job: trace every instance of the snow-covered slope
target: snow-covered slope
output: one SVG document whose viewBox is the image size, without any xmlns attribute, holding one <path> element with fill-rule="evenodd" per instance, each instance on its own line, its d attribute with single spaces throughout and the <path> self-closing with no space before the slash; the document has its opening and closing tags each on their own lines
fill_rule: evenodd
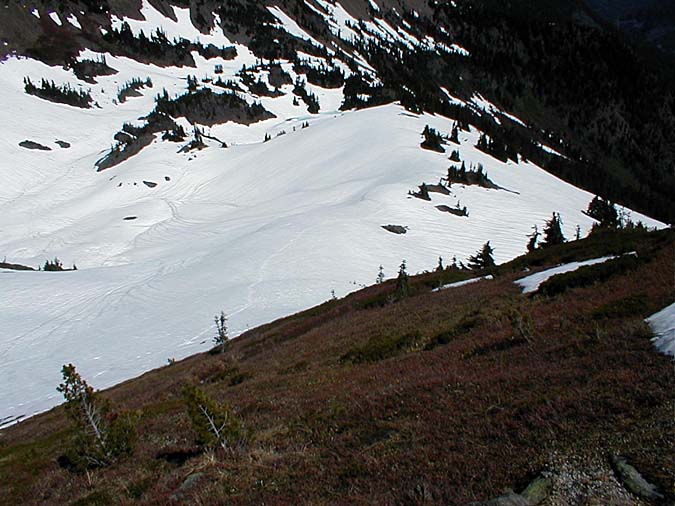
<svg viewBox="0 0 675 506">
<path fill-rule="evenodd" d="M 675 303 L 674 303 L 646 319 L 655 336 L 653 340 L 655 347 L 662 353 L 675 357 Z"/>
<path fill-rule="evenodd" d="M 229 316 L 231 335 L 329 299 L 333 289 L 338 297 L 374 281 L 380 264 L 390 277 L 404 258 L 412 273 L 434 267 L 439 256 L 464 260 L 490 239 L 498 263 L 523 253 L 532 225 L 541 225 L 555 211 L 561 214 L 566 237 L 573 238 L 577 224 L 585 235 L 594 221 L 582 213 L 593 196 L 554 177 L 530 162 L 503 163 L 474 148 L 480 131 L 461 132 L 458 150 L 466 165 L 481 163 L 494 183 L 505 191 L 452 184 L 450 196 L 432 192 L 431 203 L 407 195 L 423 182 L 436 183 L 450 166 L 448 155 L 422 150 L 420 134 L 426 125 L 448 134 L 454 122 L 441 116 L 415 115 L 395 104 L 359 111 L 338 112 L 343 90 L 307 85 L 321 102 L 321 114 L 309 115 L 305 104 L 293 105 L 292 85 L 283 85 L 281 97 L 258 97 L 245 90 L 241 95 L 250 103 L 258 101 L 277 117 L 247 126 L 230 122 L 204 129 L 230 146 L 224 149 L 209 140 L 207 149 L 178 154 L 179 145 L 155 137 L 153 143 L 125 162 L 98 173 L 94 163 L 104 155 L 124 122 L 136 122 L 152 110 L 155 95 L 164 88 L 173 96 L 185 92 L 187 75 L 214 78 L 215 64 L 223 65 L 223 79 L 237 79 L 236 72 L 244 65 L 256 65 L 256 57 L 239 44 L 235 60 L 205 59 L 193 53 L 198 68 L 159 67 L 108 54 L 105 61 L 119 73 L 98 78 L 95 85 L 80 83 L 71 72 L 28 59 L 11 58 L 0 63 L 3 106 L 0 110 L 0 255 L 13 262 L 35 266 L 56 255 L 67 266 L 75 262 L 80 270 L 69 272 L 0 272 L 0 420 L 29 415 L 57 404 L 61 365 L 72 362 L 95 387 L 105 387 L 211 346 L 213 315 L 222 310 Z M 24 76 L 90 88 L 98 107 L 83 109 L 53 103 L 23 93 Z M 153 87 L 119 105 L 115 99 L 119 85 L 134 77 L 152 79 Z M 438 211 L 437 204 L 453 208 L 459 203 L 469 209 L 468 218 Z M 18 145 L 26 139 L 51 147 L 51 151 L 29 150 Z M 381 228 L 389 223 L 408 227 L 408 233 L 398 236 Z M 653 227 L 662 225 L 636 213 L 631 217 Z M 294 80 L 297 75 L 288 61 L 281 64 Z M 178 16 L 178 23 L 166 27 L 176 31 L 186 16 Z M 56 140 L 70 143 L 69 149 L 57 146 Z M 80 58 L 99 56 L 86 51 Z M 189 130 L 186 119 L 176 119 Z M 274 10 L 281 23 L 288 21 Z"/>
</svg>

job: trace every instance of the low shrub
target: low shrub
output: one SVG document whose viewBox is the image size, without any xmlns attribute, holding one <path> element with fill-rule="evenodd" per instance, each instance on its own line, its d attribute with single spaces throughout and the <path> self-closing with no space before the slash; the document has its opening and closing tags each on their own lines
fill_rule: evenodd
<svg viewBox="0 0 675 506">
<path fill-rule="evenodd" d="M 603 319 L 620 318 L 636 316 L 642 317 L 647 316 L 649 309 L 649 298 L 644 294 L 635 294 L 630 296 L 607 303 L 595 310 L 592 314 L 593 319 Z"/>
<path fill-rule="evenodd" d="M 420 342 L 422 338 L 419 330 L 401 335 L 393 336 L 390 335 L 372 338 L 364 345 L 352 348 L 340 358 L 340 363 L 357 363 L 374 362 L 395 356 L 405 350 L 413 347 Z"/>
<path fill-rule="evenodd" d="M 584 287 L 592 285 L 596 283 L 605 281 L 614 276 L 626 273 L 639 267 L 643 261 L 635 255 L 625 255 L 624 256 L 599 264 L 582 267 L 574 271 L 556 275 L 541 284 L 539 288 L 538 293 L 548 296 L 553 296 L 564 292 L 570 289 Z"/>
</svg>

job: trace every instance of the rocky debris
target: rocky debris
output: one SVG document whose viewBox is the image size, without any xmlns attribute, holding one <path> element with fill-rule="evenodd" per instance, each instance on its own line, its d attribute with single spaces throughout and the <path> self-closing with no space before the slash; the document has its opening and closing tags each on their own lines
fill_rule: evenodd
<svg viewBox="0 0 675 506">
<path fill-rule="evenodd" d="M 642 506 L 646 503 L 632 495 L 621 485 L 610 468 L 606 459 L 602 457 L 565 456 L 554 453 L 551 458 L 544 476 L 550 478 L 552 484 L 551 495 L 540 505 L 545 506 Z"/>
<path fill-rule="evenodd" d="M 542 475 L 533 480 L 521 494 L 528 502 L 531 506 L 536 506 L 540 504 L 550 495 L 552 487 L 552 480 Z"/>
<path fill-rule="evenodd" d="M 137 218 L 137 216 L 127 216 L 123 218 L 125 221 L 129 221 L 136 220 Z"/>
<path fill-rule="evenodd" d="M 622 457 L 613 455 L 610 459 L 611 466 L 621 483 L 631 492 L 637 496 L 645 499 L 654 500 L 660 500 L 665 498 L 658 490 L 656 486 L 646 481 L 642 475 Z"/>
<path fill-rule="evenodd" d="M 157 185 L 157 183 L 150 181 L 146 181 L 144 180 L 143 182 L 147 187 L 152 188 L 156 187 Z"/>
<path fill-rule="evenodd" d="M 202 477 L 206 474 L 202 472 L 198 472 L 189 475 L 183 482 L 180 486 L 177 492 L 171 496 L 171 500 L 180 500 L 183 496 L 186 493 L 196 486 Z"/>
<path fill-rule="evenodd" d="M 487 501 L 481 502 L 472 503 L 467 506 L 532 506 L 522 495 L 511 492 L 496 498 Z"/>
<path fill-rule="evenodd" d="M 70 148 L 71 146 L 71 144 L 65 141 L 60 140 L 56 140 L 55 143 L 59 146 L 64 149 Z"/>
<path fill-rule="evenodd" d="M 19 143 L 19 146 L 28 149 L 36 150 L 51 151 L 51 148 L 30 140 L 24 140 Z"/>
<path fill-rule="evenodd" d="M 543 475 L 541 475 L 531 482 L 523 492 L 519 494 L 513 492 L 509 492 L 496 498 L 482 502 L 472 503 L 467 506 L 539 506 L 549 495 L 552 488 L 552 483 L 551 479 Z"/>
<path fill-rule="evenodd" d="M 382 228 L 390 232 L 397 234 L 406 234 L 407 232 L 407 227 L 402 226 L 398 225 L 393 225 L 389 224 L 391 225 L 383 225 Z"/>
</svg>

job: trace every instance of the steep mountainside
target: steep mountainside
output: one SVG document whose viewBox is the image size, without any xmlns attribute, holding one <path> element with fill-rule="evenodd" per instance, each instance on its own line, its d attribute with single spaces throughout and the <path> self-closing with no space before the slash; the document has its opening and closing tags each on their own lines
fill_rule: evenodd
<svg viewBox="0 0 675 506">
<path fill-rule="evenodd" d="M 439 260 L 463 262 L 489 240 L 500 263 L 525 252 L 529 234 L 559 212 L 566 238 L 584 237 L 596 221 L 585 213 L 594 192 L 625 205 L 622 217 L 657 228 L 672 220 L 674 90 L 668 81 L 633 49 L 600 26 L 574 2 L 552 1 L 534 13 L 531 2 L 275 1 L 271 2 L 128 0 L 97 2 L 4 1 L 0 18 L 0 89 L 4 100 L 0 113 L 0 251 L 7 265 L 79 267 L 67 272 L 1 271 L 0 422 L 12 422 L 61 402 L 54 390 L 62 363 L 76 362 L 97 387 L 108 386 L 210 346 L 212 315 L 224 310 L 234 334 L 373 283 L 380 264 L 389 278 L 405 258 L 412 273 L 432 268 Z"/>
<path fill-rule="evenodd" d="M 520 492 L 538 475 L 538 491 L 497 504 L 556 506 L 591 504 L 637 506 L 670 504 L 675 497 L 675 470 L 673 466 L 675 379 L 672 357 L 657 354 L 643 319 L 674 301 L 672 288 L 674 244 L 672 231 L 646 233 L 638 231 L 598 232 L 581 241 L 536 251 L 493 270 L 473 273 L 449 270 L 409 278 L 406 297 L 393 279 L 245 333 L 224 353 L 200 354 L 148 373 L 103 393 L 117 411 L 130 410 L 137 415 L 138 441 L 133 452 L 107 467 L 77 471 L 72 446 L 78 433 L 60 407 L 0 432 L 0 504 L 145 505 L 188 504 L 215 505 L 306 504 L 355 505 L 462 505 L 487 500 L 510 490 Z M 183 387 L 196 384 L 211 398 L 230 406 L 230 423 L 240 424 L 224 449 L 208 450 L 190 422 Z M 554 266 L 615 255 L 619 257 L 553 278 L 533 293 L 523 294 L 515 282 Z M 637 469 L 654 496 L 638 497 L 617 466 L 620 456 Z M 457 283 L 473 275 L 475 283 Z"/>
<path fill-rule="evenodd" d="M 632 36 L 646 41 L 664 51 L 675 55 L 675 5 L 667 0 L 627 0 L 621 1 L 589 0 L 590 6 L 606 19 Z"/>
</svg>

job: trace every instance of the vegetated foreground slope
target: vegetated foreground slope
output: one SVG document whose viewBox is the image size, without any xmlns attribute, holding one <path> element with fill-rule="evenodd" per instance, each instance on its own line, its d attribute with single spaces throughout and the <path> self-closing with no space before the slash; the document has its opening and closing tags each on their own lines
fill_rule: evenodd
<svg viewBox="0 0 675 506">
<path fill-rule="evenodd" d="M 0 248 L 8 263 L 36 266 L 56 256 L 80 270 L 66 273 L 3 272 L 0 356 L 0 421 L 28 416 L 61 401 L 53 390 L 61 364 L 76 361 L 95 386 L 105 387 L 209 346 L 211 316 L 223 309 L 229 316 L 234 334 L 328 299 L 333 289 L 338 297 L 374 281 L 379 264 L 390 277 L 404 258 L 413 273 L 435 265 L 438 257 L 463 261 L 489 239 L 500 262 L 525 252 L 526 235 L 556 212 L 562 216 L 566 238 L 586 234 L 594 221 L 583 213 L 592 197 L 542 170 L 573 169 L 580 157 L 561 137 L 525 123 L 482 96 L 483 78 L 470 82 L 465 65 L 491 66 L 482 49 L 487 42 L 470 29 L 464 34 L 477 52 L 468 51 L 450 28 L 456 16 L 477 20 L 460 10 L 435 13 L 444 29 L 427 27 L 431 11 L 420 4 L 398 15 L 387 3 L 377 8 L 355 1 L 348 8 L 326 2 L 270 5 L 202 3 L 176 7 L 164 2 L 115 2 L 60 9 L 43 2 L 9 3 L 0 22 L 7 37 L 7 58 L 0 63 L 0 83 L 3 89 L 0 204 Z M 463 162 L 468 170 L 483 167 L 493 187 L 439 181 Z M 426 125 L 442 133 L 444 154 L 419 148 Z M 423 184 L 438 189 L 422 200 L 409 196 Z M 630 217 L 655 227 L 664 225 L 635 212 Z M 397 236 L 382 228 L 389 224 L 408 232 Z M 432 77 L 423 73 L 440 65 L 443 71 Z"/>
<path fill-rule="evenodd" d="M 644 318 L 673 302 L 673 233 L 626 231 L 594 234 L 586 240 L 534 252 L 491 271 L 495 278 L 433 293 L 433 288 L 467 276 L 466 272 L 447 270 L 410 278 L 410 296 L 390 303 L 396 282 L 389 281 L 244 333 L 225 354 L 201 354 L 148 373 L 103 393 L 119 408 L 139 410 L 139 442 L 133 455 L 109 467 L 79 474 L 59 466 L 72 434 L 61 407 L 0 432 L 0 496 L 3 504 L 457 504 L 493 497 L 508 489 L 520 490 L 542 470 L 554 481 L 551 495 L 543 504 L 658 504 L 635 498 L 616 481 L 609 466 L 610 456 L 623 455 L 670 501 L 675 483 L 672 456 L 675 378 L 671 358 L 655 352 Z M 199 384 L 214 399 L 228 402 L 251 434 L 247 444 L 230 451 L 206 452 L 196 444 L 179 392 L 185 383 Z M 577 273 L 568 290 L 554 296 L 521 294 L 514 282 L 528 266 L 531 272 L 564 262 L 632 252 L 638 253 L 630 267 L 585 272 L 582 284 Z"/>
</svg>

